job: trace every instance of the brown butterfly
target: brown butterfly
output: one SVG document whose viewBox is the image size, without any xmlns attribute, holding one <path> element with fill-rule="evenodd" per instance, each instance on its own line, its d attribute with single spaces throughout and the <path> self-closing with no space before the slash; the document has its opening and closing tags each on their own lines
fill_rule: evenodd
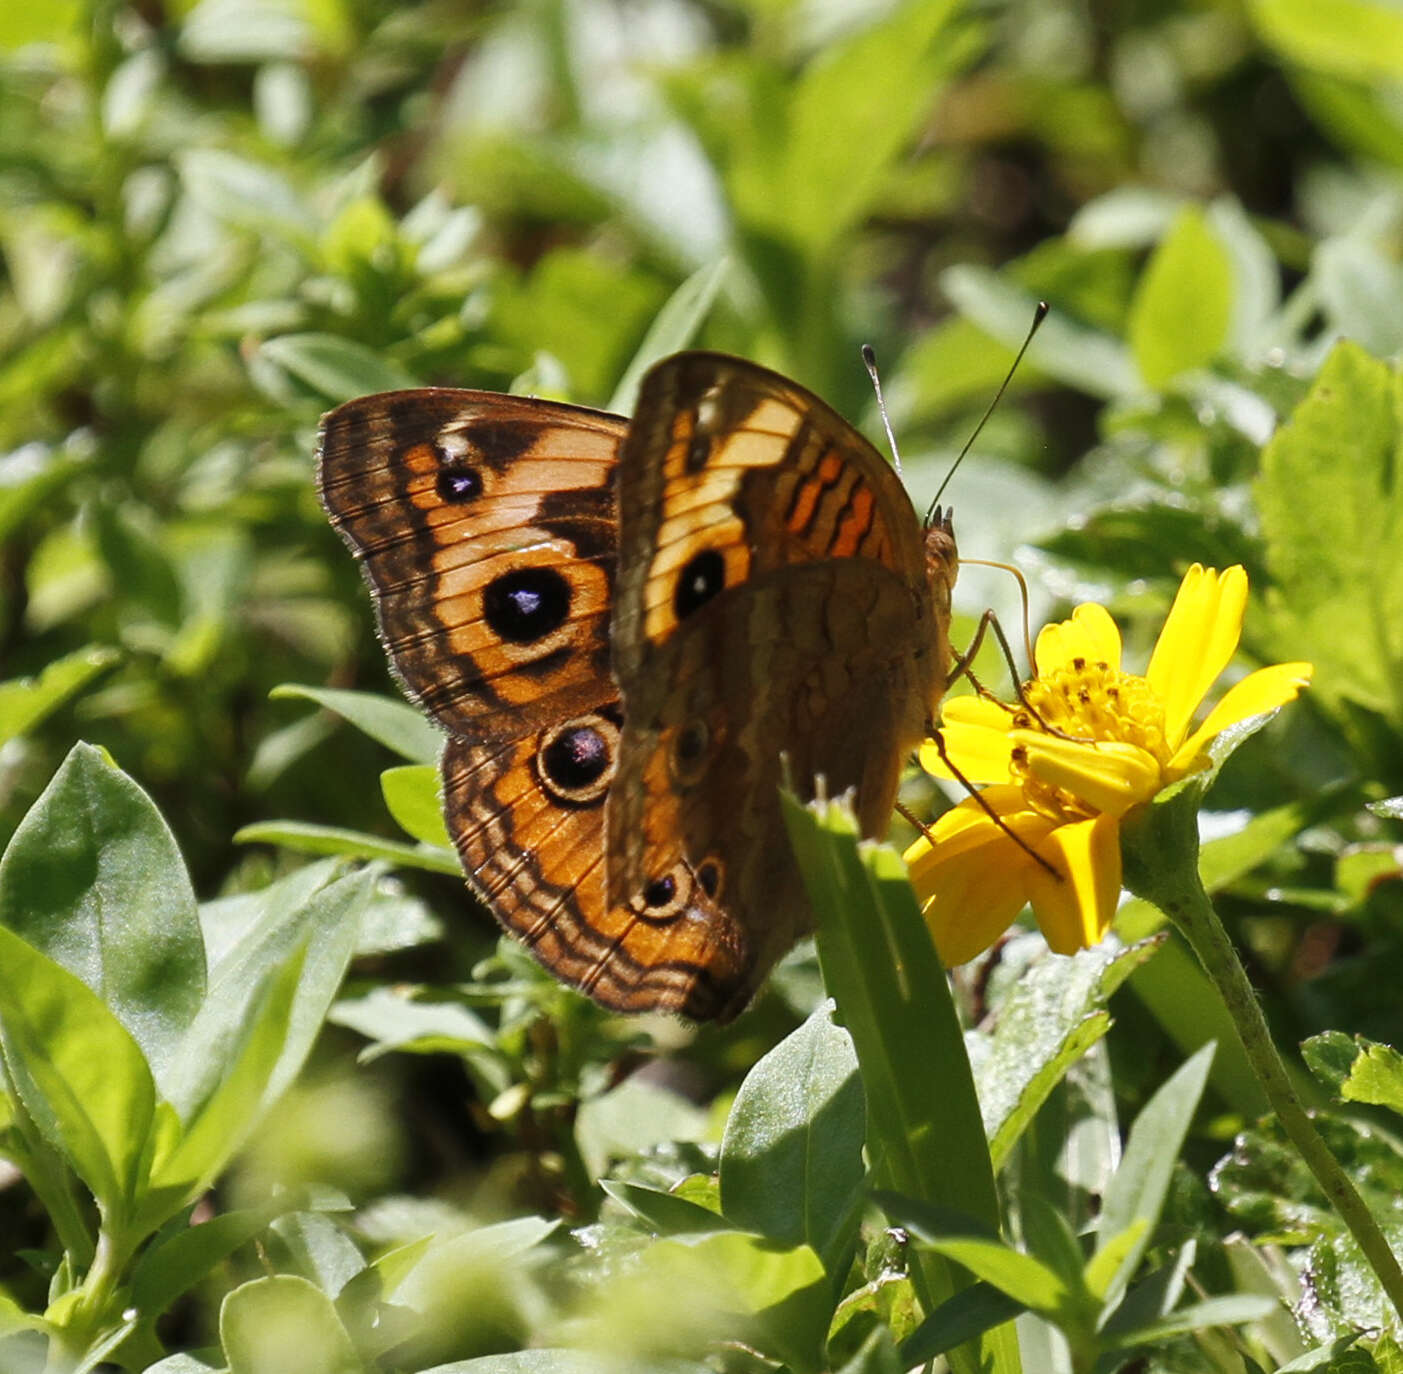
<svg viewBox="0 0 1403 1374">
<path fill-rule="evenodd" d="M 898 478 L 869 442 L 820 400 L 784 377 L 734 357 L 693 351 L 664 359 L 644 377 L 633 421 L 573 406 L 480 391 L 423 388 L 362 397 L 333 410 L 322 422 L 318 481 L 330 518 L 364 566 L 388 654 L 407 691 L 449 735 L 441 763 L 447 823 L 474 891 L 551 972 L 611 1008 L 728 1020 L 746 1005 L 774 963 L 812 923 L 777 805 L 783 754 L 801 790 L 821 775 L 831 795 L 854 787 L 863 832 L 880 835 L 891 813 L 904 755 L 926 735 L 950 668 L 948 624 L 957 557 L 948 513 L 922 527 Z"/>
</svg>

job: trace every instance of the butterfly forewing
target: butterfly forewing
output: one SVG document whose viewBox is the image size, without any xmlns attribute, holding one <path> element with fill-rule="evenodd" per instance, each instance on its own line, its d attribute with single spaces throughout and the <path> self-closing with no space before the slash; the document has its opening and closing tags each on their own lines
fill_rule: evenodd
<svg viewBox="0 0 1403 1374">
<path fill-rule="evenodd" d="M 787 379 L 733 358 L 686 353 L 660 363 L 645 380 L 619 463 L 620 565 L 612 634 L 625 718 L 618 776 L 610 796 L 607 828 L 611 893 L 620 899 L 675 862 L 721 865 L 720 899 L 757 941 L 758 978 L 808 924 L 808 908 L 780 820 L 777 793 L 785 754 L 796 786 L 807 794 L 820 773 L 833 793 L 853 786 L 865 832 L 880 833 L 890 812 L 904 752 L 921 738 L 948 669 L 948 584 L 933 598 L 921 526 L 897 477 L 866 440 L 821 402 Z"/>
</svg>

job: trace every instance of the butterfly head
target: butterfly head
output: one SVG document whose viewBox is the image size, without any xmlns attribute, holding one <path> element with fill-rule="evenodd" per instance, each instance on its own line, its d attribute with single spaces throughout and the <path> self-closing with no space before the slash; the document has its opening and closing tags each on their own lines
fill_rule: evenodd
<svg viewBox="0 0 1403 1374">
<path fill-rule="evenodd" d="M 934 506 L 931 511 L 923 532 L 924 559 L 928 580 L 936 595 L 937 609 L 948 620 L 951 593 L 957 576 L 959 559 L 953 524 L 953 507 Z"/>
</svg>

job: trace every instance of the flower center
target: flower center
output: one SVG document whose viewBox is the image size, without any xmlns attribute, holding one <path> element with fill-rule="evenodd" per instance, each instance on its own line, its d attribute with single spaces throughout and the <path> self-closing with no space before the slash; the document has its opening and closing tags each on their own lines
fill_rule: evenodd
<svg viewBox="0 0 1403 1374">
<path fill-rule="evenodd" d="M 1024 695 L 1033 712 L 1019 706 L 1012 721 L 1014 729 L 1042 732 L 1044 727 L 1086 747 L 1085 767 L 1088 772 L 1115 771 L 1119 763 L 1103 750 L 1098 768 L 1098 744 L 1129 745 L 1141 751 L 1163 771 L 1172 755 L 1165 738 L 1163 702 L 1146 679 L 1111 668 L 1106 662 L 1078 658 L 1025 684 Z M 1055 785 L 1036 775 L 1030 766 L 1026 747 L 1016 745 L 1012 752 L 1012 773 L 1032 806 L 1060 822 L 1094 816 L 1099 809 L 1068 786 Z"/>
</svg>

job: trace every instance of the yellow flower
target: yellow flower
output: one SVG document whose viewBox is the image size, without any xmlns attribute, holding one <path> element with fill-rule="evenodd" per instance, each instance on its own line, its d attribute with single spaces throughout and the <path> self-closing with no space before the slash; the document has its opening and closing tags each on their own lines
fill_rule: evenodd
<svg viewBox="0 0 1403 1374">
<path fill-rule="evenodd" d="M 991 784 L 943 814 L 932 827 L 933 843 L 921 836 L 905 854 L 942 959 L 947 966 L 965 962 L 992 944 L 1028 903 L 1051 949 L 1066 955 L 1101 940 L 1114 917 L 1121 886 L 1120 821 L 1131 808 L 1150 801 L 1162 788 L 1208 765 L 1207 746 L 1225 728 L 1283 705 L 1309 682 L 1312 665 L 1292 662 L 1256 670 L 1231 688 L 1196 729 L 1189 729 L 1198 706 L 1237 649 L 1247 597 L 1247 577 L 1240 565 L 1220 573 L 1195 564 L 1185 576 L 1143 677 L 1121 670 L 1121 637 L 1109 613 L 1100 604 L 1081 604 L 1069 620 L 1045 627 L 1037 637 L 1034 677 L 1023 693 L 1033 711 L 975 696 L 956 698 L 944 707 L 942 732 L 948 756 L 966 780 Z M 938 777 L 954 777 L 931 742 L 920 753 L 923 766 Z"/>
</svg>

